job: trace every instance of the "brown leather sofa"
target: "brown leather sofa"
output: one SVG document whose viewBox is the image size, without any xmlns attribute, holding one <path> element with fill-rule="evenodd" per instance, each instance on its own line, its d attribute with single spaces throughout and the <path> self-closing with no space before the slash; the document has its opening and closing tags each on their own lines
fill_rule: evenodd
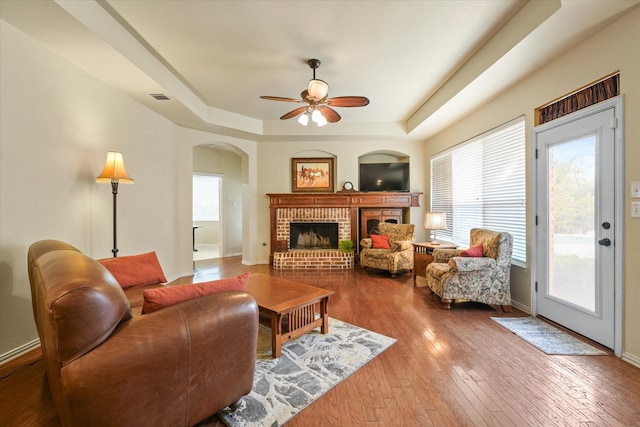
<svg viewBox="0 0 640 427">
<path fill-rule="evenodd" d="M 162 426 L 192 425 L 235 403 L 252 390 L 255 365 L 258 320 L 258 309 L 254 298 L 246 292 L 226 292 L 193 299 L 147 314 L 133 314 L 129 300 L 113 276 L 98 262 L 65 243 L 53 240 L 35 242 L 28 251 L 28 268 L 31 287 L 34 316 L 41 343 L 50 390 L 63 425 L 122 426 Z"/>
</svg>

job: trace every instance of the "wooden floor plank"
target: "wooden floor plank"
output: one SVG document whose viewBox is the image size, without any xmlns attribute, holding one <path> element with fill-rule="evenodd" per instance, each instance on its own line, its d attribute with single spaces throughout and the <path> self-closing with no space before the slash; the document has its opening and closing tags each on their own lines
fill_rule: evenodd
<svg viewBox="0 0 640 427">
<path fill-rule="evenodd" d="M 396 338 L 395 344 L 302 411 L 288 423 L 286 427 L 309 426 L 492 426 L 640 426 L 640 369 L 612 356 L 549 356 L 537 349 L 493 321 L 491 317 L 528 315 L 514 308 L 514 313 L 501 313 L 481 304 L 454 304 L 451 310 L 443 310 L 441 302 L 424 288 L 416 288 L 411 274 L 392 278 L 385 273 L 364 272 L 359 268 L 343 271 L 298 271 L 274 270 L 265 265 L 245 266 L 236 257 L 196 263 L 196 277 L 183 278 L 182 282 L 214 280 L 247 272 L 264 273 L 336 291 L 329 303 L 329 316 Z M 43 364 L 38 353 L 0 367 L 0 398 L 2 403 L 0 426 L 60 426 L 48 389 Z M 215 415 L 199 426 L 224 426 Z"/>
</svg>

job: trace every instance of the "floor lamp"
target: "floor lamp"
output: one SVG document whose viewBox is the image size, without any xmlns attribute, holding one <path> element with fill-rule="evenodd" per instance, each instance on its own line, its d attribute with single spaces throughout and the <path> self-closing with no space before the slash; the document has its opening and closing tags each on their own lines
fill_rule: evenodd
<svg viewBox="0 0 640 427">
<path fill-rule="evenodd" d="M 447 229 L 446 212 L 426 212 L 425 215 L 423 227 L 428 230 L 433 230 L 434 234 L 434 239 L 430 243 L 433 245 L 438 245 L 441 243 L 437 241 L 436 230 L 443 230 Z"/>
<path fill-rule="evenodd" d="M 96 178 L 96 182 L 101 183 L 111 183 L 113 198 L 113 247 L 112 251 L 114 259 L 117 256 L 118 251 L 117 244 L 117 236 L 116 213 L 117 197 L 118 187 L 119 183 L 133 184 L 134 180 L 128 176 L 124 164 L 122 153 L 114 151 L 109 151 L 107 154 L 107 159 L 104 167 L 100 175 Z"/>
</svg>

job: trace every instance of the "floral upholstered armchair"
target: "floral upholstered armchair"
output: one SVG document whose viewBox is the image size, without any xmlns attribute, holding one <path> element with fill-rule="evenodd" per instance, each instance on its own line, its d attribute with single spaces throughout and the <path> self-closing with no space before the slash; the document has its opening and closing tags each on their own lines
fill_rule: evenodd
<svg viewBox="0 0 640 427">
<path fill-rule="evenodd" d="M 363 238 L 360 243 L 362 248 L 360 255 L 360 266 L 366 270 L 368 267 L 378 269 L 389 271 L 394 278 L 399 271 L 412 271 L 413 267 L 413 246 L 411 243 L 413 238 L 414 228 L 414 224 L 404 224 L 380 223 L 378 226 L 378 235 L 372 234 L 370 238 Z"/>
<path fill-rule="evenodd" d="M 430 290 L 441 298 L 445 309 L 450 309 L 451 303 L 457 300 L 465 300 L 478 302 L 494 306 L 499 305 L 506 311 L 511 311 L 510 282 L 510 274 L 513 240 L 511 234 L 504 232 L 498 232 L 485 229 L 475 228 L 470 231 L 470 248 L 465 251 L 458 249 L 433 249 L 434 261 L 427 266 L 426 273 L 426 283 Z"/>
</svg>

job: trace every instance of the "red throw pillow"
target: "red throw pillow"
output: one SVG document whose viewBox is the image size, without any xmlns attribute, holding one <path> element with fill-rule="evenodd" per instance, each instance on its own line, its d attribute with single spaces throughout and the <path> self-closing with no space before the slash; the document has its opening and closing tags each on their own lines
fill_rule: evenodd
<svg viewBox="0 0 640 427">
<path fill-rule="evenodd" d="M 246 290 L 250 273 L 245 273 L 236 277 L 195 284 L 190 284 L 151 289 L 147 289 L 143 291 L 143 301 L 142 314 L 150 313 L 158 310 L 181 302 L 199 297 L 222 292 L 238 290 Z"/>
<path fill-rule="evenodd" d="M 167 281 L 157 258 L 156 252 L 150 252 L 144 254 L 99 260 L 100 263 L 108 269 L 118 282 L 122 288 L 126 288 L 137 285 L 145 285 L 163 283 Z"/>
<path fill-rule="evenodd" d="M 483 250 L 483 246 L 484 245 L 480 244 L 478 245 L 470 248 L 466 250 L 461 252 L 458 256 L 463 257 L 483 257 L 484 255 Z"/>
<path fill-rule="evenodd" d="M 390 247 L 388 237 L 387 235 L 375 235 L 371 234 L 370 237 L 372 241 L 372 248 L 389 249 Z"/>
</svg>

